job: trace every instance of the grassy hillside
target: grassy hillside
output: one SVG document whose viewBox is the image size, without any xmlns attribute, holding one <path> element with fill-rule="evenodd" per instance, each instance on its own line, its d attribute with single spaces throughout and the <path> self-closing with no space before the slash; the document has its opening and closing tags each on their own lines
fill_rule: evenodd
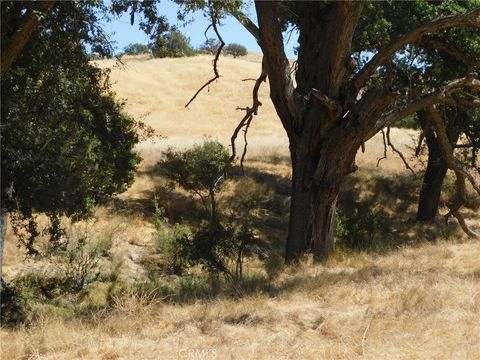
<svg viewBox="0 0 480 360">
<path fill-rule="evenodd" d="M 100 264 L 105 271 L 114 271 L 118 278 L 96 283 L 74 303 L 68 296 L 34 305 L 26 326 L 0 330 L 1 359 L 168 359 L 195 358 L 240 359 L 476 359 L 480 353 L 480 243 L 466 239 L 453 223 L 442 230 L 414 224 L 415 204 L 421 181 L 422 158 L 413 160 L 411 149 L 417 136 L 413 131 L 392 129 L 392 138 L 418 172 L 415 176 L 404 168 L 402 161 L 389 150 L 387 159 L 377 164 L 383 153 L 383 137 L 377 136 L 366 144 L 366 152 L 358 154 L 357 162 L 360 168 L 347 182 L 343 193 L 354 194 L 359 209 L 374 208 L 382 226 L 374 245 L 357 252 L 340 245 L 334 257 L 324 265 L 313 264 L 308 257 L 298 266 L 286 267 L 272 261 L 270 271 L 257 260 L 248 261 L 246 278 L 236 283 L 208 279 L 202 275 L 182 278 L 153 273 L 151 267 L 156 259 L 152 201 L 155 193 L 173 221 L 188 221 L 195 211 L 193 201 L 180 192 L 167 192 L 165 180 L 151 168 L 161 157 L 161 151 L 169 147 L 184 148 L 212 136 L 226 145 L 243 112 L 235 108 L 250 106 L 252 81 L 260 72 L 259 55 L 251 54 L 243 58 L 221 57 L 220 77 L 187 108 L 183 107 L 195 92 L 212 75 L 211 56 L 177 59 L 128 58 L 121 67 L 110 60 L 100 61 L 98 66 L 112 68 L 111 78 L 118 96 L 126 100 L 127 110 L 153 127 L 166 138 L 142 142 L 137 148 L 144 159 L 132 187 L 106 206 L 97 208 L 96 219 L 69 227 L 71 231 L 82 231 L 109 244 Z M 226 192 L 224 202 L 237 189 L 246 189 L 271 198 L 258 234 L 271 244 L 275 256 L 281 256 L 287 223 L 289 163 L 287 139 L 268 97 L 268 84 L 264 84 L 259 95 L 263 105 L 250 130 L 247 170 L 250 179 L 235 180 Z M 26 259 L 10 230 L 7 239 L 4 270 L 7 279 L 47 273 L 47 266 L 40 260 Z M 466 210 L 466 219 L 473 227 L 480 228 L 480 220 L 476 210 Z"/>
</svg>

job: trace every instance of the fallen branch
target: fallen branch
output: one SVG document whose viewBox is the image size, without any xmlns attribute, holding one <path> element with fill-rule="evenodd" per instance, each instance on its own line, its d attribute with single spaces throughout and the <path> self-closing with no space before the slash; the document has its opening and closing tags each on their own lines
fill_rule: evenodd
<svg viewBox="0 0 480 360">
<path fill-rule="evenodd" d="M 366 355 L 365 354 L 365 346 L 368 332 L 370 328 L 373 318 L 371 318 L 363 334 L 362 339 L 362 356 Z"/>
</svg>

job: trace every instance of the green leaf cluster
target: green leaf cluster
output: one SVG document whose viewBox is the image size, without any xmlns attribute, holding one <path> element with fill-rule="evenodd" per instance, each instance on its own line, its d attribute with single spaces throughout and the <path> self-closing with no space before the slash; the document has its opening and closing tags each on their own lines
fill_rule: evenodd
<svg viewBox="0 0 480 360">
<path fill-rule="evenodd" d="M 139 158 L 134 149 L 138 141 L 134 119 L 124 112 L 122 103 L 117 100 L 111 90 L 107 72 L 97 68 L 90 62 L 85 47 L 86 42 L 98 48 L 107 48 L 106 44 L 95 37 L 97 33 L 93 25 L 97 20 L 92 2 L 81 3 L 61 2 L 54 6 L 52 12 L 43 19 L 41 27 L 33 33 L 28 46 L 22 52 L 2 82 L 1 135 L 2 208 L 11 211 L 19 211 L 24 214 L 35 212 L 81 217 L 89 215 L 93 205 L 125 190 L 132 182 Z M 17 4 L 2 4 L 2 40 L 8 41 L 11 26 L 17 17 Z"/>
</svg>

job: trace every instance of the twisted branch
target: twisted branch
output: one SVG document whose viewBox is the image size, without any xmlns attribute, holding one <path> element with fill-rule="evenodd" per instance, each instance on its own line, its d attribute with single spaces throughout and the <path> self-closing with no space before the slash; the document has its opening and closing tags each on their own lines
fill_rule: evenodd
<svg viewBox="0 0 480 360">
<path fill-rule="evenodd" d="M 476 181 L 474 177 L 465 167 L 462 162 L 455 158 L 453 149 L 448 140 L 448 137 L 444 122 L 441 117 L 441 116 L 434 106 L 428 106 L 427 112 L 436 131 L 438 140 L 444 155 L 448 168 L 454 172 L 456 177 L 456 193 L 454 201 L 450 206 L 450 211 L 445 216 L 445 220 L 448 221 L 449 217 L 453 215 L 458 221 L 462 229 L 469 237 L 476 238 L 480 238 L 480 235 L 471 230 L 466 223 L 462 215 L 459 211 L 466 201 L 466 180 L 468 180 L 476 192 L 480 195 L 480 186 Z"/>
<path fill-rule="evenodd" d="M 265 82 L 267 77 L 266 63 L 264 59 L 262 59 L 262 68 L 260 76 L 256 79 L 255 84 L 252 91 L 252 106 L 244 108 L 245 114 L 235 129 L 232 135 L 231 140 L 232 154 L 230 158 L 231 162 L 235 160 L 236 156 L 236 140 L 240 131 L 244 127 L 244 147 L 240 163 L 240 164 L 243 171 L 243 163 L 247 150 L 248 143 L 247 140 L 247 133 L 254 115 L 257 115 L 258 109 L 262 104 L 258 98 L 258 92 L 262 82 Z"/>
<path fill-rule="evenodd" d="M 210 16 L 211 14 L 211 22 L 210 26 L 214 29 L 215 34 L 220 42 L 220 46 L 218 48 L 214 58 L 213 63 L 214 76 L 203 85 L 197 91 L 188 102 L 184 107 L 188 107 L 196 98 L 201 91 L 215 81 L 220 77 L 218 70 L 217 64 L 223 48 L 225 45 L 225 43 L 219 32 L 217 27 L 218 21 L 217 14 L 216 16 L 215 10 L 211 9 Z"/>
</svg>

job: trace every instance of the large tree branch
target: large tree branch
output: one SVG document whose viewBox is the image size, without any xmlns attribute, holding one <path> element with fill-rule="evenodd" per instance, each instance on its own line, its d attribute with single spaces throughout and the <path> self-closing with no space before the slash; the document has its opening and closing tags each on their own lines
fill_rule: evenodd
<svg viewBox="0 0 480 360">
<path fill-rule="evenodd" d="M 392 125 L 397 121 L 404 118 L 409 115 L 434 104 L 444 103 L 452 100 L 452 94 L 460 90 L 465 87 L 480 89 L 480 81 L 469 75 L 464 78 L 455 80 L 441 88 L 433 92 L 417 97 L 414 99 L 398 105 L 377 119 L 375 126 L 366 134 L 365 141 L 373 136 L 384 127 Z"/>
<path fill-rule="evenodd" d="M 479 7 L 468 13 L 460 15 L 455 15 L 442 18 L 423 25 L 400 37 L 392 41 L 378 52 L 354 77 L 352 81 L 353 87 L 355 93 L 351 95 L 354 99 L 360 89 L 365 86 L 369 78 L 373 75 L 377 68 L 391 57 L 394 53 L 403 48 L 408 44 L 412 44 L 427 34 L 454 27 L 471 27 L 480 28 L 480 7 Z"/>
<path fill-rule="evenodd" d="M 1 63 L 1 78 L 3 79 L 8 72 L 14 62 L 30 39 L 33 32 L 37 27 L 39 23 L 39 13 L 46 13 L 53 5 L 55 1 L 46 1 L 42 2 L 41 1 L 38 9 L 31 9 L 27 10 L 21 22 L 21 24 L 9 43 L 4 49 L 2 46 Z"/>
<path fill-rule="evenodd" d="M 294 88 L 291 76 L 290 65 L 284 50 L 283 40 L 281 26 L 278 20 L 279 17 L 277 9 L 279 3 L 270 1 L 261 1 L 257 0 L 255 3 L 259 25 L 260 39 L 260 44 L 265 58 L 270 86 L 270 96 L 283 125 L 290 138 L 293 134 L 293 124 L 298 115 L 298 108 L 294 96 Z"/>
<path fill-rule="evenodd" d="M 259 45 L 260 45 L 260 33 L 258 28 L 252 20 L 245 15 L 245 14 L 238 10 L 239 11 L 231 12 L 231 15 L 237 19 L 240 23 L 256 40 Z"/>
<path fill-rule="evenodd" d="M 444 153 L 445 159 L 449 168 L 459 175 L 465 178 L 469 181 L 476 192 L 480 195 L 480 184 L 478 184 L 474 176 L 470 174 L 461 161 L 455 158 L 451 144 L 450 144 L 444 122 L 441 117 L 438 111 L 432 106 L 427 107 L 427 113 L 429 116 L 429 118 L 436 131 L 439 142 Z"/>
<path fill-rule="evenodd" d="M 258 92 L 262 82 L 265 82 L 267 77 L 267 72 L 264 58 L 262 60 L 262 68 L 260 76 L 256 79 L 255 84 L 252 91 L 252 106 L 245 108 L 245 114 L 244 116 L 235 129 L 233 133 L 231 138 L 232 154 L 230 158 L 230 162 L 234 161 L 236 157 L 236 140 L 241 129 L 243 128 L 244 134 L 244 147 L 240 162 L 240 165 L 243 172 L 243 164 L 247 149 L 248 144 L 247 139 L 247 133 L 254 116 L 258 114 L 258 109 L 262 104 L 258 98 Z"/>
<path fill-rule="evenodd" d="M 450 170 L 454 171 L 456 178 L 456 194 L 453 203 L 449 206 L 450 210 L 446 217 L 447 220 L 452 215 L 456 217 L 463 231 L 470 237 L 479 238 L 480 236 L 468 227 L 462 215 L 459 211 L 466 201 L 466 180 L 468 180 L 476 192 L 480 195 L 480 186 L 476 181 L 475 177 L 467 170 L 462 162 L 455 158 L 453 149 L 448 138 L 446 127 L 444 122 L 441 116 L 434 106 L 429 106 L 427 109 L 427 114 L 436 132 L 438 141 L 442 150 L 447 165 Z"/>
<path fill-rule="evenodd" d="M 384 87 L 377 87 L 368 90 L 355 104 L 350 110 L 347 116 L 348 121 L 358 121 L 360 127 L 361 127 L 366 131 L 372 127 L 372 123 L 382 115 L 399 98 L 400 94 L 395 92 L 390 91 Z"/>
</svg>

